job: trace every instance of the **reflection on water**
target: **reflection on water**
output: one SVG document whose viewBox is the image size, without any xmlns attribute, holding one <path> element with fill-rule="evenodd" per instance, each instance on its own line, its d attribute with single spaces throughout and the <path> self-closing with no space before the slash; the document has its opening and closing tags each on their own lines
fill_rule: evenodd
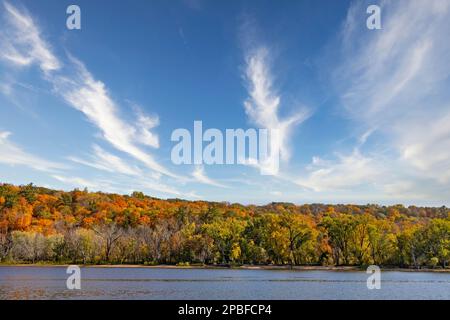
<svg viewBox="0 0 450 320">
<path fill-rule="evenodd" d="M 404 272 L 382 272 L 382 286 L 380 290 L 368 290 L 366 284 L 368 275 L 362 272 L 263 270 L 187 269 L 137 268 L 81 268 L 81 290 L 67 290 L 66 285 L 67 276 L 65 267 L 0 267 L 0 299 L 446 299 L 450 299 L 450 273 Z"/>
</svg>

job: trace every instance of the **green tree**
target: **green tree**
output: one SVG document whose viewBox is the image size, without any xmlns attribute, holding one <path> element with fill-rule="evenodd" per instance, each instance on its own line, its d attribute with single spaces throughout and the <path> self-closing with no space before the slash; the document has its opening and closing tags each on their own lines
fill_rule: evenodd
<svg viewBox="0 0 450 320">
<path fill-rule="evenodd" d="M 230 217 L 223 220 L 217 220 L 203 225 L 203 230 L 205 234 L 212 238 L 219 254 L 219 260 L 223 263 L 227 263 L 231 261 L 236 260 L 237 256 L 236 256 L 238 251 L 240 256 L 240 249 L 239 250 L 237 248 L 240 244 L 242 234 L 245 229 L 246 222 L 233 217 Z M 234 252 L 231 251 L 234 249 Z"/>
<path fill-rule="evenodd" d="M 344 264 L 347 265 L 350 263 L 351 253 L 351 248 L 353 235 L 355 228 L 355 222 L 352 216 L 347 214 L 341 214 L 333 216 L 327 216 L 322 219 L 322 224 L 325 228 L 328 235 L 328 238 L 333 249 L 334 260 L 337 266 L 341 264 L 341 257 Z"/>
<path fill-rule="evenodd" d="M 295 214 L 284 213 L 281 217 L 280 223 L 280 227 L 283 228 L 282 232 L 286 234 L 289 245 L 289 248 L 291 265 L 299 265 L 299 258 L 298 252 L 302 246 L 306 244 L 312 237 L 311 230 L 305 221 L 303 216 Z"/>
<path fill-rule="evenodd" d="M 437 259 L 438 263 L 444 268 L 446 267 L 450 259 L 450 219 L 433 219 L 429 224 L 424 231 L 425 244 L 428 255 L 430 260 L 434 258 Z"/>
</svg>

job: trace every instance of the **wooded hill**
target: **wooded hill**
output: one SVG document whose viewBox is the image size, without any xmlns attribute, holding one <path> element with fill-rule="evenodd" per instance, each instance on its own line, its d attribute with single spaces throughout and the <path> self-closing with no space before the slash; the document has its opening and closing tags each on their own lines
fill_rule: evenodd
<svg viewBox="0 0 450 320">
<path fill-rule="evenodd" d="M 163 200 L 147 196 L 140 192 L 124 195 L 76 190 L 66 192 L 28 185 L 20 186 L 0 184 L 0 262 L 17 262 L 34 263 L 38 262 L 91 264 L 112 263 L 145 264 L 260 264 L 327 265 L 365 265 L 372 264 L 405 267 L 447 267 L 450 259 L 450 209 L 445 207 L 434 208 L 413 206 L 343 205 L 273 203 L 261 206 L 174 199 Z"/>
</svg>

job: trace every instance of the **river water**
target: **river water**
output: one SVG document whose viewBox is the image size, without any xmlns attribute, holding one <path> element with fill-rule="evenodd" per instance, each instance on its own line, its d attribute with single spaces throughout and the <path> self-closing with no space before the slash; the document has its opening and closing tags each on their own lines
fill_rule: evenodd
<svg viewBox="0 0 450 320">
<path fill-rule="evenodd" d="M 0 267 L 0 299 L 239 299 L 393 299 L 443 299 L 450 300 L 450 273 L 382 271 L 381 276 L 381 289 L 368 290 L 367 279 L 369 275 L 364 272 L 350 271 L 309 271 L 267 270 L 215 269 L 177 269 L 155 268 L 115 268 L 85 267 L 81 268 L 81 290 L 68 290 L 66 284 L 68 276 L 65 267 L 36 267 Z"/>
</svg>

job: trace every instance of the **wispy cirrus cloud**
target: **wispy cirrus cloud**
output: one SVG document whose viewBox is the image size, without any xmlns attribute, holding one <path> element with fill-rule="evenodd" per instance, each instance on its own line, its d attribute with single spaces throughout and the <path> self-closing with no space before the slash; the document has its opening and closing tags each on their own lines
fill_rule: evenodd
<svg viewBox="0 0 450 320">
<path fill-rule="evenodd" d="M 229 187 L 207 176 L 203 166 L 196 166 L 196 167 L 192 174 L 195 180 L 201 183 L 217 187 L 223 188 L 227 188 Z"/>
<path fill-rule="evenodd" d="M 151 131 L 153 129 L 159 125 L 159 116 L 150 116 L 144 113 L 141 107 L 137 106 L 134 108 L 136 109 L 137 123 L 137 128 L 136 139 L 141 143 L 148 146 L 155 148 L 159 148 L 160 145 L 158 135 Z"/>
<path fill-rule="evenodd" d="M 379 195 L 406 199 L 410 194 L 417 198 L 426 197 L 448 201 L 448 196 L 442 191 L 450 186 L 450 128 L 447 123 L 450 119 L 450 59 L 450 44 L 446 30 L 450 30 L 450 2 L 432 0 L 427 2 L 417 1 L 385 1 L 381 2 L 382 30 L 368 30 L 365 26 L 365 1 L 355 2 L 350 8 L 336 45 L 332 50 L 338 54 L 333 57 L 334 70 L 333 84 L 342 106 L 343 114 L 353 120 L 356 125 L 366 132 L 359 140 L 359 144 L 365 144 L 369 137 L 375 140 L 379 148 L 385 151 L 383 157 L 368 155 L 360 152 L 345 156 L 340 155 L 329 163 L 324 163 L 299 180 L 317 190 L 329 189 L 373 183 L 377 184 Z M 382 179 L 383 174 L 391 179 Z"/>
<path fill-rule="evenodd" d="M 23 150 L 23 149 L 12 142 L 10 140 L 11 133 L 6 131 L 0 131 L 0 162 L 5 164 L 15 166 L 19 165 L 26 166 L 33 169 L 40 171 L 49 172 L 54 172 L 63 169 L 67 168 L 65 165 L 47 160 L 32 154 Z"/>
<path fill-rule="evenodd" d="M 343 190 L 353 189 L 364 184 L 371 184 L 379 182 L 384 173 L 384 168 L 374 158 L 363 155 L 357 148 L 349 155 L 337 154 L 337 159 L 331 160 L 325 160 L 318 157 L 314 157 L 311 164 L 306 168 L 307 172 L 304 176 L 294 182 L 299 185 L 313 190 L 317 192 Z"/>
<path fill-rule="evenodd" d="M 87 188 L 91 189 L 104 190 L 110 186 L 104 183 L 99 183 L 94 181 L 88 180 L 78 177 L 70 177 L 59 175 L 54 174 L 52 177 L 57 180 L 71 186 L 71 187 L 78 188 Z"/>
<path fill-rule="evenodd" d="M 6 14 L 4 15 L 10 27 L 3 28 L 0 32 L 0 57 L 11 62 L 15 65 L 20 66 L 27 66 L 34 63 L 38 64 L 42 71 L 47 72 L 57 70 L 61 68 L 61 63 L 57 57 L 53 54 L 47 41 L 45 41 L 30 15 L 24 10 L 19 10 L 7 2 L 3 2 L 3 6 Z"/>
<path fill-rule="evenodd" d="M 138 167 L 129 165 L 121 158 L 106 151 L 99 146 L 94 144 L 93 148 L 93 153 L 91 157 L 87 159 L 82 159 L 73 155 L 67 158 L 76 163 L 112 173 L 118 173 L 127 175 L 138 176 L 143 174 L 141 170 Z"/>
<path fill-rule="evenodd" d="M 5 2 L 2 22 L 0 59 L 9 66 L 14 66 L 20 68 L 38 66 L 44 78 L 52 87 L 53 93 L 64 100 L 68 105 L 83 113 L 88 121 L 100 130 L 102 138 L 118 151 L 136 160 L 141 166 L 132 165 L 117 154 L 113 154 L 94 144 L 92 155 L 88 157 L 70 156 L 70 160 L 76 163 L 94 168 L 110 174 L 115 173 L 122 174 L 109 180 L 101 176 L 87 178 L 67 172 L 57 172 L 52 169 L 61 169 L 59 165 L 28 154 L 7 140 L 9 133 L 2 133 L 0 144 L 1 162 L 11 164 L 23 164 L 38 170 L 52 172 L 51 177 L 68 186 L 120 192 L 127 188 L 131 190 L 140 189 L 161 195 L 171 195 L 179 197 L 197 197 L 194 193 L 181 191 L 161 181 L 161 174 L 173 178 L 178 178 L 154 159 L 145 147 L 159 149 L 159 138 L 153 129 L 159 125 L 158 116 L 145 114 L 140 107 L 134 106 L 135 122 L 130 123 L 121 116 L 120 107 L 112 98 L 105 84 L 101 81 L 96 79 L 83 63 L 67 53 L 67 59 L 55 56 L 49 43 L 45 41 L 39 26 L 25 9 L 19 9 Z"/>
<path fill-rule="evenodd" d="M 193 198 L 199 198 L 199 197 L 196 193 L 191 191 L 189 192 L 183 192 L 176 188 L 167 184 L 162 183 L 155 181 L 157 182 L 150 180 L 144 180 L 146 181 L 142 181 L 134 182 L 133 185 L 134 188 L 141 188 L 145 190 L 150 190 L 158 192 L 164 194 L 169 194 L 178 197 L 182 198 L 180 197 L 186 198 L 184 197 Z"/>
<path fill-rule="evenodd" d="M 70 78 L 66 75 L 56 76 L 53 82 L 56 92 L 70 105 L 81 112 L 95 125 L 101 130 L 103 138 L 118 150 L 128 154 L 141 162 L 148 168 L 155 171 L 173 177 L 177 177 L 160 164 L 145 150 L 140 147 L 141 143 L 155 148 L 159 147 L 158 137 L 149 131 L 151 125 L 155 126 L 156 122 L 142 114 L 138 114 L 138 125 L 134 126 L 124 121 L 119 115 L 119 109 L 117 105 L 111 98 L 103 82 L 96 80 L 80 61 L 71 57 L 75 69 Z M 142 138 L 150 138 L 146 141 Z"/>
<path fill-rule="evenodd" d="M 49 44 L 44 40 L 39 27 L 28 12 L 24 9 L 20 10 L 8 3 L 4 2 L 5 11 L 4 15 L 6 22 L 1 32 L 2 50 L 1 57 L 10 63 L 22 67 L 37 64 L 44 73 L 44 77 L 53 87 L 54 93 L 66 101 L 69 105 L 83 113 L 89 121 L 101 131 L 102 137 L 119 151 L 123 152 L 137 159 L 149 169 L 171 177 L 177 177 L 173 173 L 157 162 L 151 154 L 141 146 L 159 148 L 159 140 L 157 135 L 151 131 L 159 123 L 157 118 L 148 116 L 141 111 L 137 114 L 136 125 L 130 124 L 121 118 L 118 105 L 111 97 L 104 83 L 94 78 L 83 63 L 70 55 L 66 65 L 63 65 L 53 52 Z"/>
<path fill-rule="evenodd" d="M 433 0 L 425 2 L 415 1 L 387 1 L 383 7 L 384 21 L 383 30 L 372 37 L 364 48 L 351 49 L 353 63 L 346 60 L 340 70 L 350 67 L 347 72 L 342 74 L 345 80 L 350 80 L 351 86 L 344 88 L 344 102 L 349 112 L 357 119 L 361 119 L 370 126 L 376 125 L 399 154 L 398 160 L 417 169 L 421 174 L 442 183 L 450 183 L 450 128 L 448 124 L 450 117 L 450 59 L 450 44 L 446 30 L 450 30 L 450 3 L 444 1 Z M 355 31 L 351 36 L 357 38 L 363 36 Z"/>
<path fill-rule="evenodd" d="M 245 79 L 246 78 L 249 97 L 245 100 L 244 104 L 246 113 L 250 121 L 260 127 L 270 130 L 277 130 L 279 137 L 279 147 L 281 158 L 286 161 L 290 159 L 290 153 L 289 137 L 294 127 L 307 119 L 310 115 L 309 110 L 303 107 L 291 116 L 286 118 L 281 118 L 279 114 L 281 103 L 281 97 L 274 86 L 273 76 L 270 69 L 270 53 L 267 47 L 261 46 L 256 48 L 250 49 L 245 58 L 246 62 Z"/>
</svg>

